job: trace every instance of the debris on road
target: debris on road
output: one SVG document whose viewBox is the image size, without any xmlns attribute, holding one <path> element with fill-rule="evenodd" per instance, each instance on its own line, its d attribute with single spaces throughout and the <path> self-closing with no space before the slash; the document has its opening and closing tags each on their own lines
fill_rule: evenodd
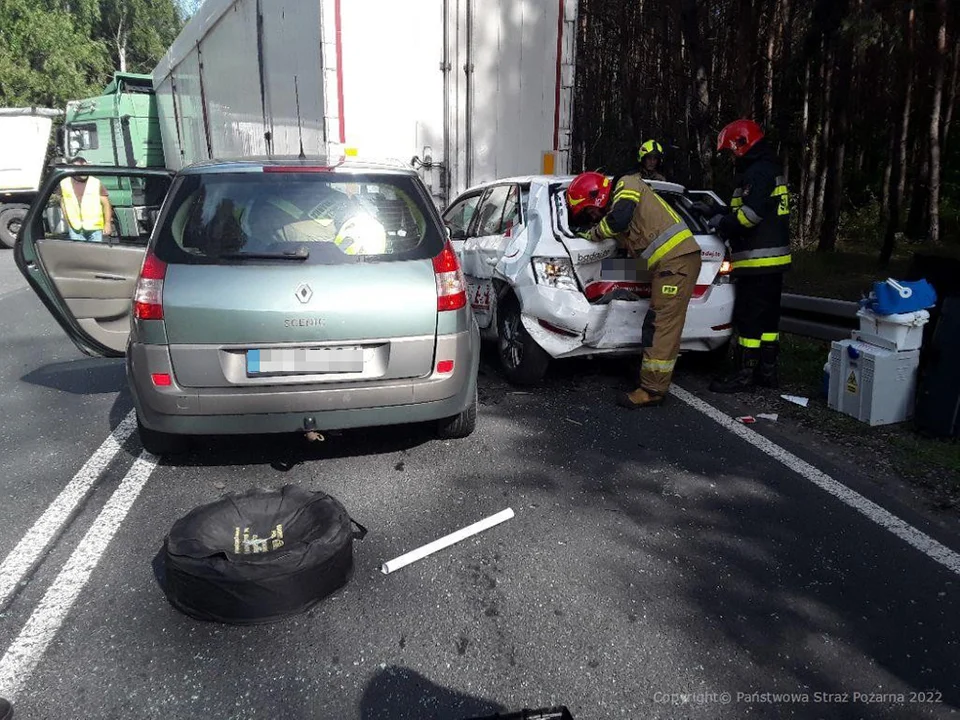
<svg viewBox="0 0 960 720">
<path fill-rule="evenodd" d="M 742 416 L 735 418 L 740 422 L 744 424 L 752 424 L 756 423 L 756 418 L 752 416 Z"/>
<path fill-rule="evenodd" d="M 808 407 L 809 399 L 805 397 L 790 395 L 785 395 L 785 394 L 780 397 L 787 401 L 797 405 L 805 408 Z"/>
<path fill-rule="evenodd" d="M 767 420 L 773 422 L 778 422 L 778 414 L 774 413 L 762 413 L 755 416 L 759 419 Z"/>
<path fill-rule="evenodd" d="M 567 422 L 571 423 L 578 426 L 582 426 L 585 424 L 584 423 L 574 420 L 573 419 L 568 417 L 569 418 L 565 418 Z"/>
<path fill-rule="evenodd" d="M 423 558 L 504 522 L 514 517 L 514 512 L 510 507 L 501 512 L 448 535 L 382 564 L 381 569 L 382 574 L 389 574 Z"/>
</svg>

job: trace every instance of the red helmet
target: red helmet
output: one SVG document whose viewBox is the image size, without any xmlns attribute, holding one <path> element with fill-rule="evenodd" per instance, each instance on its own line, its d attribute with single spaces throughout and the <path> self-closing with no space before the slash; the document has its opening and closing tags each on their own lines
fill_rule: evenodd
<svg viewBox="0 0 960 720">
<path fill-rule="evenodd" d="M 607 206 L 612 192 L 611 179 L 598 172 L 586 172 L 577 176 L 571 183 L 567 189 L 566 198 L 571 211 L 571 215 L 575 218 L 581 214 L 586 208 L 592 207 L 602 210 Z"/>
<path fill-rule="evenodd" d="M 746 118 L 732 122 L 719 133 L 717 151 L 731 150 L 737 158 L 741 158 L 764 137 L 763 129 L 755 122 Z"/>
</svg>

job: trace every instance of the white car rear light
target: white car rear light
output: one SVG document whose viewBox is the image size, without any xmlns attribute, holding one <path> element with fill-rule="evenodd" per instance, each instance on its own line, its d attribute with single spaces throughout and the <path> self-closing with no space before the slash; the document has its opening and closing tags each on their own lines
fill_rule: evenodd
<svg viewBox="0 0 960 720">
<path fill-rule="evenodd" d="M 148 253 L 144 261 L 136 287 L 134 295 L 134 317 L 139 320 L 163 320 L 162 298 L 163 292 L 163 282 L 166 270 L 166 264 L 151 253 Z"/>
<path fill-rule="evenodd" d="M 447 311 L 463 309 L 467 305 L 466 286 L 461 271 L 459 262 L 451 243 L 447 240 L 443 249 L 440 254 L 433 258 L 433 264 L 436 278 L 437 296 L 437 311 Z"/>
</svg>

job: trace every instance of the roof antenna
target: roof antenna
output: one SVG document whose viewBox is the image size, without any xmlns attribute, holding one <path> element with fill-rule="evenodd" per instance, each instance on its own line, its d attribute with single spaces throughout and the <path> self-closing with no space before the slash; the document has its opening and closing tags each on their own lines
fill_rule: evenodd
<svg viewBox="0 0 960 720">
<path fill-rule="evenodd" d="M 299 160 L 305 160 L 306 156 L 304 150 L 302 130 L 302 125 L 299 99 L 298 82 L 298 78 L 295 74 L 294 78 L 295 88 L 295 94 L 297 113 L 299 140 L 300 151 L 299 156 Z"/>
</svg>

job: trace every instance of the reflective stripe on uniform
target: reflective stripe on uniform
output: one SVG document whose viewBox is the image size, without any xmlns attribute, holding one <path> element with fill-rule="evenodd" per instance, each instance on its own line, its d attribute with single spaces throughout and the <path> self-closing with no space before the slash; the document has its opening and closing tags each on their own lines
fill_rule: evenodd
<svg viewBox="0 0 960 720">
<path fill-rule="evenodd" d="M 670 360 L 659 360 L 647 358 L 643 358 L 641 369 L 645 371 L 664 373 L 668 373 L 673 372 L 676 363 L 676 359 Z"/>
<path fill-rule="evenodd" d="M 627 189 L 624 189 L 617 192 L 614 196 L 613 201 L 615 203 L 621 200 L 628 200 L 634 202 L 640 202 L 642 196 L 639 191 Z"/>
<path fill-rule="evenodd" d="M 779 333 L 763 333 L 761 337 L 761 343 L 773 343 L 779 341 Z"/>
<path fill-rule="evenodd" d="M 616 235 L 609 226 L 607 217 L 604 217 L 596 228 L 600 237 L 606 239 L 615 237 Z"/>
<path fill-rule="evenodd" d="M 740 187 L 734 191 L 731 201 L 730 206 L 733 210 L 739 208 L 743 206 L 743 191 Z"/>
<path fill-rule="evenodd" d="M 303 218 L 304 214 L 302 210 L 292 203 L 281 198 L 271 197 L 266 201 L 270 204 L 289 215 L 294 219 L 298 220 Z"/>
<path fill-rule="evenodd" d="M 655 196 L 662 206 L 671 217 L 675 223 L 682 223 L 683 221 L 673 208 L 661 197 L 659 195 L 655 195 Z"/>
<path fill-rule="evenodd" d="M 693 237 L 693 233 L 682 222 L 674 225 L 655 239 L 644 251 L 640 257 L 647 260 L 647 265 L 648 269 L 652 269 L 667 254 L 685 240 Z"/>
<path fill-rule="evenodd" d="M 731 260 L 735 262 L 738 261 L 759 258 L 766 258 L 782 256 L 791 254 L 789 246 L 781 246 L 772 248 L 765 248 L 736 252 L 731 256 Z"/>
<path fill-rule="evenodd" d="M 782 176 L 778 176 L 776 180 L 777 184 L 770 197 L 778 198 L 778 216 L 790 215 L 790 203 L 789 190 L 786 184 L 786 178 Z"/>
<path fill-rule="evenodd" d="M 731 263 L 733 270 L 752 268 L 774 267 L 788 265 L 793 261 L 790 254 L 772 257 L 758 258 L 735 261 Z"/>
<path fill-rule="evenodd" d="M 739 345 L 745 348 L 752 349 L 757 349 L 761 347 L 761 339 L 755 339 L 740 337 L 739 340 Z"/>
<path fill-rule="evenodd" d="M 757 226 L 763 219 L 751 208 L 749 206 L 743 205 L 736 210 L 736 218 L 742 226 L 749 229 Z"/>
</svg>

